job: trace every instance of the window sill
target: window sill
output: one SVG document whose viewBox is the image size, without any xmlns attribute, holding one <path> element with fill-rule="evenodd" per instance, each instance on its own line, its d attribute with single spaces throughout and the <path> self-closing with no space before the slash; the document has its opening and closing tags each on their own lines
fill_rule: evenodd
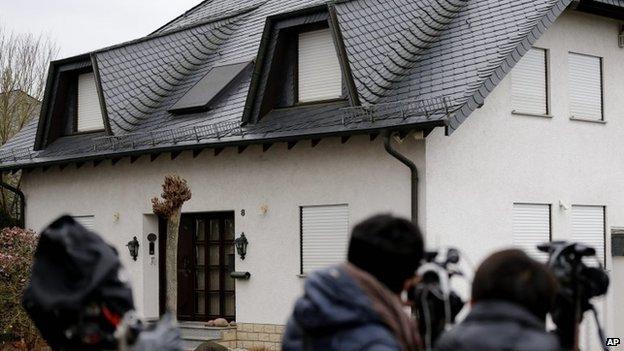
<svg viewBox="0 0 624 351">
<path fill-rule="evenodd" d="M 513 115 L 522 116 L 534 117 L 549 118 L 553 118 L 553 115 L 547 114 L 540 114 L 524 112 L 514 110 L 510 113 Z"/>
<path fill-rule="evenodd" d="M 347 101 L 347 97 L 346 96 L 342 96 L 340 97 L 332 98 L 316 100 L 302 101 L 298 101 L 294 103 L 292 107 L 302 107 L 314 105 L 330 104 L 338 102 Z"/>
<path fill-rule="evenodd" d="M 608 123 L 604 120 L 598 120 L 582 118 L 572 116 L 571 118 L 570 116 L 570 120 L 574 121 L 585 122 L 601 124 L 605 124 Z"/>
<path fill-rule="evenodd" d="M 75 131 L 68 135 L 71 135 L 69 136 L 83 135 L 100 133 L 104 133 L 107 131 L 104 129 L 96 129 L 92 130 L 76 131 Z"/>
</svg>

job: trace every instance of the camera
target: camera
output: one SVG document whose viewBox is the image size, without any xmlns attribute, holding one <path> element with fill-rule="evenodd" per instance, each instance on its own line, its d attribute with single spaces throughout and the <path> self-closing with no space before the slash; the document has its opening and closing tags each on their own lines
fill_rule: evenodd
<svg viewBox="0 0 624 351">
<path fill-rule="evenodd" d="M 601 344 L 605 345 L 605 338 L 595 309 L 590 300 L 595 297 L 606 295 L 609 285 L 609 278 L 602 265 L 596 258 L 596 253 L 595 249 L 580 243 L 561 241 L 554 241 L 537 246 L 539 251 L 549 253 L 548 265 L 559 283 L 559 289 L 553 310 L 550 314 L 558 328 L 559 339 L 563 347 L 575 349 L 575 345 L 578 341 L 579 325 L 586 311 L 592 311 L 595 319 Z"/>
<path fill-rule="evenodd" d="M 539 250 L 550 254 L 548 265 L 559 282 L 560 288 L 559 293 L 565 298 L 571 301 L 578 297 L 583 312 L 590 308 L 589 301 L 591 298 L 601 296 L 607 293 L 609 282 L 609 277 L 602 268 L 601 263 L 596 260 L 594 266 L 590 266 L 585 263 L 586 258 L 595 257 L 595 249 L 579 243 L 571 243 L 563 241 L 555 241 L 537 246 Z"/>
<path fill-rule="evenodd" d="M 452 248 L 442 251 L 431 251 L 425 253 L 425 263 L 419 268 L 417 273 L 421 278 L 420 283 L 408 293 L 408 300 L 414 302 L 413 313 L 419 321 L 419 332 L 423 337 L 425 344 L 426 350 L 431 350 L 439 336 L 454 323 L 457 315 L 464 306 L 464 302 L 461 298 L 450 286 L 451 277 L 463 275 L 457 266 L 460 259 L 459 250 Z"/>
</svg>

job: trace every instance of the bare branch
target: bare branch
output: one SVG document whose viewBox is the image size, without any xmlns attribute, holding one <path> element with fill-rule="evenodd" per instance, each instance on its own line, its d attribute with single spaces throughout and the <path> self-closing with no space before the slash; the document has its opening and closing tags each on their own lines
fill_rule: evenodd
<svg viewBox="0 0 624 351">
<path fill-rule="evenodd" d="M 16 33 L 10 32 L 0 25 L 0 145 L 4 144 L 28 123 L 32 118 L 38 114 L 45 87 L 47 73 L 49 62 L 57 56 L 59 50 L 56 44 L 49 38 L 42 35 L 36 36 L 32 34 Z"/>
</svg>

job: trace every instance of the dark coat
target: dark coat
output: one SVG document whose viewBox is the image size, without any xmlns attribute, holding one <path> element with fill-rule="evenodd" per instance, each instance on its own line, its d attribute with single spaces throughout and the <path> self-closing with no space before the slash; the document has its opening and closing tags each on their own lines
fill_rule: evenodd
<svg viewBox="0 0 624 351">
<path fill-rule="evenodd" d="M 334 267 L 326 270 L 314 273 L 307 278 L 304 290 L 304 296 L 298 299 L 295 305 L 294 311 L 287 324 L 283 340 L 282 350 L 287 351 L 399 351 L 403 349 L 392 333 L 371 307 L 371 302 L 354 280 L 350 277 L 339 267 Z"/>
<path fill-rule="evenodd" d="M 510 351 L 560 351 L 559 342 L 555 335 L 547 333 L 543 322 L 522 307 L 511 303 L 499 301 L 487 301 L 476 304 L 463 322 L 442 336 L 436 345 L 436 351 L 499 351 L 503 350 Z"/>
</svg>

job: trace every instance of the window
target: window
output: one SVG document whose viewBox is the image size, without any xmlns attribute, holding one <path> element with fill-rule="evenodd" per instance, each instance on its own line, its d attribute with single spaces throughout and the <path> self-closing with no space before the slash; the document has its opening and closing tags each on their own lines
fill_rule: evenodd
<svg viewBox="0 0 624 351">
<path fill-rule="evenodd" d="M 298 101 L 304 103 L 318 101 L 337 99 L 342 96 L 342 77 L 340 65 L 333 41 L 330 29 L 325 29 L 300 33 L 298 37 Z"/>
<path fill-rule="evenodd" d="M 517 64 L 512 71 L 512 107 L 514 113 L 520 113 L 541 115 L 545 115 L 549 114 L 548 95 L 547 70 L 547 51 L 543 49 L 531 48 Z"/>
<path fill-rule="evenodd" d="M 349 234 L 349 214 L 348 205 L 330 205 L 326 206 L 306 206 L 300 208 L 301 244 L 301 274 L 306 274 L 318 269 L 322 268 L 345 261 Z"/>
<path fill-rule="evenodd" d="M 209 72 L 190 89 L 173 105 L 169 111 L 177 114 L 190 113 L 202 111 L 207 111 L 228 89 L 232 87 L 247 70 L 251 66 L 251 62 L 241 62 L 243 63 L 226 64 L 213 67 Z"/>
<path fill-rule="evenodd" d="M 532 257 L 543 262 L 547 261 L 548 255 L 537 250 L 537 245 L 551 241 L 551 207 L 547 204 L 527 204 L 517 203 L 513 205 L 513 245 L 523 250 Z"/>
<path fill-rule="evenodd" d="M 572 205 L 572 240 L 593 247 L 596 251 L 596 257 L 604 266 L 605 262 L 605 206 L 592 206 Z M 591 258 L 588 263 L 594 261 Z"/>
<path fill-rule="evenodd" d="M 92 215 L 87 215 L 83 216 L 73 216 L 73 219 L 87 229 L 91 231 L 95 231 L 95 223 L 94 225 L 95 217 Z"/>
<path fill-rule="evenodd" d="M 573 53 L 570 53 L 568 59 L 569 80 L 570 110 L 571 117 L 576 119 L 597 120 L 603 120 L 602 73 L 602 59 L 598 57 Z"/>
<path fill-rule="evenodd" d="M 88 132 L 102 130 L 104 129 L 103 119 L 96 87 L 95 77 L 94 73 L 86 73 L 78 76 L 78 108 L 76 128 L 76 132 Z"/>
</svg>

